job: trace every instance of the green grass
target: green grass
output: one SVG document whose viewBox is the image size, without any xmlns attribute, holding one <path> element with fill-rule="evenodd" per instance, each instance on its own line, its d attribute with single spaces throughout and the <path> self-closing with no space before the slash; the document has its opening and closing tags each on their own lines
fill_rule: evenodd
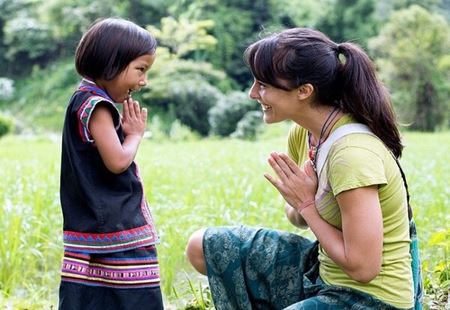
<svg viewBox="0 0 450 310">
<path fill-rule="evenodd" d="M 270 171 L 266 161 L 267 156 L 271 150 L 285 151 L 285 137 L 250 142 L 233 140 L 204 140 L 192 142 L 163 142 L 143 141 L 137 159 L 145 185 L 146 194 L 162 241 L 158 247 L 162 276 L 162 283 L 165 300 L 176 308 L 182 308 L 191 299 L 200 298 L 192 292 L 201 291 L 200 285 L 206 283 L 204 278 L 197 276 L 188 264 L 184 255 L 184 248 L 191 233 L 202 227 L 217 225 L 231 225 L 242 224 L 294 231 L 310 236 L 309 232 L 298 230 L 290 226 L 284 216 L 282 199 L 263 177 L 263 173 Z M 60 141 L 51 137 L 33 138 L 8 136 L 0 140 L 0 271 L 0 305 L 20 309 L 46 309 L 57 303 L 60 263 L 62 252 L 62 217 L 59 204 L 59 183 Z M 439 277 L 444 273 L 449 254 L 448 243 L 449 236 L 448 225 L 450 221 L 448 177 L 450 173 L 450 132 L 435 134 L 407 133 L 405 139 L 406 147 L 402 163 L 408 178 L 425 267 L 424 272 L 430 296 L 437 299 L 445 284 Z"/>
</svg>

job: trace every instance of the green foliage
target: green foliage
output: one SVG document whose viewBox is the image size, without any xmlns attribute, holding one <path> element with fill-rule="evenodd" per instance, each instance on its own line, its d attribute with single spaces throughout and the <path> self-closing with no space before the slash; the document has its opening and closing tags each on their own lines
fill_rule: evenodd
<svg viewBox="0 0 450 310">
<path fill-rule="evenodd" d="M 256 140 L 260 128 L 262 123 L 262 119 L 263 115 L 261 111 L 248 111 L 244 116 L 237 124 L 236 131 L 231 134 L 231 137 L 249 140 Z"/>
<path fill-rule="evenodd" d="M 66 101 L 75 83 L 66 85 L 58 65 L 69 57 L 72 61 L 75 47 L 82 34 L 91 23 L 99 17 L 114 16 L 128 18 L 146 27 L 155 34 L 159 41 L 158 56 L 154 66 L 150 71 L 150 87 L 134 97 L 150 107 L 154 113 L 160 114 L 165 134 L 169 134 L 170 128 L 175 120 L 178 107 L 174 105 L 172 98 L 179 96 L 170 89 L 177 89 L 187 80 L 193 85 L 211 84 L 223 93 L 246 89 L 251 81 L 251 75 L 243 60 L 243 53 L 246 47 L 263 33 L 277 31 L 282 27 L 303 26 L 319 28 L 336 40 L 354 40 L 364 46 L 371 36 L 386 36 L 387 27 L 378 35 L 380 24 L 398 24 L 399 39 L 387 40 L 379 46 L 381 51 L 386 46 L 395 46 L 380 53 L 375 47 L 371 52 L 378 64 L 382 75 L 391 90 L 396 108 L 405 123 L 413 123 L 412 128 L 430 130 L 450 127 L 450 109 L 447 99 L 450 95 L 448 53 L 436 54 L 436 48 L 449 49 L 444 43 L 448 40 L 448 24 L 444 26 L 439 18 L 432 14 L 419 26 L 400 14 L 394 14 L 396 10 L 409 8 L 415 4 L 420 4 L 430 12 L 437 12 L 448 18 L 450 14 L 449 0 L 305 0 L 299 5 L 298 1 L 250 0 L 197 0 L 193 1 L 133 0 L 128 1 L 112 0 L 22 0 L 18 1 L 4 0 L 0 2 L 0 73 L 14 82 L 16 90 L 13 100 L 2 98 L 0 104 L 18 117 L 18 121 L 25 126 L 32 124 L 32 130 L 59 130 L 61 123 L 56 120 L 61 116 L 61 103 Z M 44 93 L 48 104 L 43 110 L 43 91 L 38 91 L 39 85 L 46 89 L 47 80 L 51 81 L 52 91 Z M 430 58 L 422 56 L 428 53 L 436 56 Z M 416 56 L 416 62 L 411 60 L 411 56 Z M 403 49 L 405 55 L 396 52 Z"/>
<path fill-rule="evenodd" d="M 7 4 L 2 4 L 9 13 L 6 17 L 0 16 L 1 33 L 3 37 L 4 47 L 6 57 L 9 63 L 7 69 L 15 75 L 21 75 L 29 73 L 33 66 L 37 64 L 42 68 L 61 56 L 66 57 L 73 54 L 76 44 L 87 27 L 98 18 L 108 16 L 125 16 L 122 1 L 114 0 L 77 0 L 73 1 L 61 0 L 23 0 L 21 1 L 3 1 Z M 15 62 L 20 62 L 21 66 L 14 66 Z"/>
<path fill-rule="evenodd" d="M 214 87 L 202 81 L 185 81 L 174 84 L 170 90 L 169 97 L 170 102 L 173 104 L 176 117 L 178 119 L 183 123 L 203 136 L 207 136 L 210 130 L 210 126 L 207 120 L 209 109 L 219 100 L 221 93 Z"/>
<path fill-rule="evenodd" d="M 35 68 L 31 75 L 25 79 L 17 81 L 15 93 L 11 99 L 6 101 L 5 105 L 9 110 L 25 127 L 25 131 L 32 130 L 36 131 L 45 130 L 51 130 L 56 131 L 61 130 L 64 119 L 64 115 L 67 104 L 80 79 L 75 70 L 72 60 L 64 60 L 55 63 L 44 69 Z"/>
<path fill-rule="evenodd" d="M 57 289 L 57 280 L 59 276 L 59 268 L 61 260 L 62 241 L 59 233 L 60 229 L 54 230 L 53 223 L 60 222 L 59 202 L 58 193 L 59 158 L 60 154 L 58 144 L 49 142 L 47 138 L 43 139 L 27 140 L 12 136 L 8 136 L 0 140 L 0 177 L 2 181 L 0 185 L 0 233 L 2 237 L 0 241 L 0 304 L 2 308 L 8 304 L 19 306 L 14 309 L 37 309 L 53 299 L 57 292 L 51 290 Z M 27 298 L 21 298 L 23 302 L 15 299 L 20 297 L 20 291 L 27 292 Z M 3 304 L 5 299 L 12 303 Z"/>
<path fill-rule="evenodd" d="M 196 81 L 196 80 L 206 82 L 218 88 L 222 91 L 226 91 L 232 88 L 231 82 L 223 71 L 214 68 L 210 63 L 198 61 L 187 60 L 178 58 L 176 55 L 170 53 L 168 49 L 164 47 L 157 47 L 157 58 L 149 73 L 150 84 L 148 88 L 143 89 L 143 97 L 147 99 L 151 99 L 158 102 L 166 96 L 172 85 L 184 80 Z"/>
<path fill-rule="evenodd" d="M 285 128 L 279 131 L 283 136 L 254 142 L 227 139 L 178 142 L 143 140 L 136 160 L 139 165 L 147 196 L 161 239 L 158 249 L 163 292 L 167 305 L 174 304 L 180 309 L 192 300 L 201 300 L 200 292 L 206 293 L 204 277 L 197 276 L 184 255 L 185 247 L 190 234 L 202 227 L 221 225 L 240 225 L 261 226 L 295 232 L 307 237 L 313 236 L 307 231 L 297 230 L 290 225 L 284 216 L 282 198 L 263 177 L 263 172 L 271 172 L 266 160 L 269 153 L 275 150 L 282 151 L 286 149 Z M 61 235 L 62 219 L 58 197 L 60 141 L 37 137 L 33 138 L 6 136 L 0 142 L 0 233 L 0 305 L 16 298 L 38 305 L 43 303 L 56 305 L 60 264 L 63 247 Z M 408 180 L 418 233 L 425 280 L 432 279 L 432 292 L 427 285 L 426 295 L 432 298 L 439 292 L 444 293 L 446 275 L 440 265 L 448 261 L 449 190 L 447 180 L 450 173 L 450 145 L 441 142 L 449 140 L 450 132 L 434 134 L 405 133 L 406 149 L 401 161 Z M 186 280 L 185 272 L 193 284 L 195 295 Z M 287 124 L 273 124 L 279 129 Z M 208 295 L 203 293 L 205 303 Z"/>
<path fill-rule="evenodd" d="M 149 73 L 150 86 L 142 91 L 143 103 L 149 106 L 155 113 L 166 114 L 167 122 L 164 131 L 168 132 L 168 128 L 176 118 L 182 123 L 203 136 L 208 135 L 210 127 L 207 121 L 208 113 L 209 109 L 216 104 L 222 94 L 218 87 L 225 89 L 230 88 L 224 73 L 213 68 L 211 64 L 203 62 L 195 62 L 191 60 L 180 59 L 178 55 L 171 53 L 166 47 L 159 47 L 157 50 L 157 59 Z"/>
<path fill-rule="evenodd" d="M 425 289 L 428 293 L 427 303 L 432 306 L 442 302 L 443 303 L 447 301 L 448 295 L 450 288 L 450 229 L 442 229 L 432 234 L 427 246 L 433 249 L 434 252 L 438 253 L 438 257 L 433 257 L 433 261 L 428 257 L 423 262 L 423 268 L 427 275 L 424 282 Z"/>
<path fill-rule="evenodd" d="M 14 128 L 14 121 L 12 117 L 0 113 L 0 138 L 5 135 L 12 132 Z"/>
<path fill-rule="evenodd" d="M 258 105 L 254 101 L 249 99 L 246 93 L 235 91 L 222 96 L 215 106 L 209 111 L 209 122 L 211 126 L 211 132 L 213 135 L 226 136 L 230 135 L 236 130 L 238 122 L 242 119 L 247 112 L 257 109 Z"/>
<path fill-rule="evenodd" d="M 207 33 L 207 30 L 211 28 L 215 23 L 211 20 L 189 20 L 185 18 L 181 18 L 178 20 L 169 16 L 161 19 L 161 28 L 159 29 L 153 26 L 147 26 L 148 30 L 153 34 L 154 34 L 159 44 L 169 49 L 170 53 L 175 55 L 180 58 L 192 52 L 198 54 L 203 50 L 212 50 L 218 41 L 215 38 Z"/>
<path fill-rule="evenodd" d="M 14 81 L 10 79 L 0 77 L 0 104 L 3 100 L 7 100 L 9 99 L 13 96 L 14 92 Z"/>
<path fill-rule="evenodd" d="M 184 125 L 179 121 L 175 120 L 172 124 L 170 129 L 169 136 L 168 138 L 172 141 L 193 141 L 198 140 L 201 138 L 200 137 L 197 133 L 193 132 L 190 128 Z"/>
<path fill-rule="evenodd" d="M 193 20 L 202 19 L 209 19 L 214 21 L 214 26 L 210 32 L 217 40 L 217 45 L 215 50 L 207 53 L 207 60 L 214 64 L 215 67 L 221 68 L 243 89 L 248 85 L 251 79 L 251 75 L 245 65 L 242 56 L 245 49 L 257 36 L 257 34 L 271 22 L 271 6 L 269 0 L 228 0 L 224 1 L 212 0 L 200 1 L 186 2 L 184 15 Z"/>
<path fill-rule="evenodd" d="M 144 139 L 149 139 L 153 141 L 162 142 L 169 141 L 173 142 L 190 141 L 195 141 L 200 139 L 201 137 L 199 134 L 193 131 L 188 127 L 184 125 L 178 120 L 175 119 L 169 126 L 167 125 L 168 121 L 162 122 L 160 115 L 155 114 L 151 119 L 147 127 L 148 129 L 144 135 Z"/>
<path fill-rule="evenodd" d="M 213 303 L 212 296 L 210 290 L 208 286 L 204 286 L 200 281 L 198 284 L 198 289 L 194 284 L 186 273 L 186 278 L 188 286 L 188 290 L 181 297 L 174 286 L 173 288 L 174 294 L 178 300 L 185 295 L 193 297 L 189 300 L 187 304 L 183 306 L 182 310 L 200 310 L 215 309 Z"/>
<path fill-rule="evenodd" d="M 302 0 L 301 5 L 299 5 L 297 1 L 285 0 L 270 0 L 273 11 L 273 17 L 277 23 L 281 26 L 289 28 L 292 27 L 313 27 L 323 18 L 327 11 L 327 7 L 331 5 L 329 0 Z"/>
<path fill-rule="evenodd" d="M 338 42 L 351 41 L 359 44 L 365 46 L 368 39 L 376 34 L 379 27 L 380 22 L 376 14 L 376 0 L 336 0 L 333 4 L 328 7 L 327 14 L 323 15 L 321 20 L 316 25 L 317 29 L 326 33 L 329 37 Z"/>
<path fill-rule="evenodd" d="M 87 0 L 51 0 L 41 1 L 37 0 L 38 5 L 37 10 L 40 20 L 51 27 L 53 38 L 59 42 L 78 42 L 82 34 L 87 28 L 92 23 L 98 18 L 112 16 L 123 16 L 125 12 L 119 0 L 97 0 L 93 1 Z M 73 43 L 69 46 L 73 49 Z"/>
<path fill-rule="evenodd" d="M 370 48 L 376 59 L 381 75 L 393 93 L 393 103 L 403 122 L 411 123 L 411 129 L 432 131 L 442 126 L 445 127 L 448 123 L 450 112 L 448 97 L 450 93 L 450 77 L 448 73 L 448 60 L 450 48 L 450 28 L 442 16 L 432 14 L 418 6 L 411 6 L 411 8 L 394 13 L 381 30 L 379 35 L 370 41 Z"/>
<path fill-rule="evenodd" d="M 53 55 L 56 49 L 56 46 L 53 41 L 50 27 L 47 25 L 39 22 L 38 18 L 31 16 L 18 16 L 7 21 L 4 28 L 5 36 L 4 41 L 8 48 L 6 56 L 9 61 L 17 61 L 22 58 L 28 59 L 30 61 L 44 58 L 48 54 Z"/>
<path fill-rule="evenodd" d="M 165 0 L 133 0 L 123 1 L 119 0 L 119 3 L 123 8 L 126 17 L 138 24 L 142 26 L 151 25 L 158 25 L 160 20 L 167 15 L 170 7 L 174 5 L 178 0 L 173 0 L 169 1 Z"/>
</svg>

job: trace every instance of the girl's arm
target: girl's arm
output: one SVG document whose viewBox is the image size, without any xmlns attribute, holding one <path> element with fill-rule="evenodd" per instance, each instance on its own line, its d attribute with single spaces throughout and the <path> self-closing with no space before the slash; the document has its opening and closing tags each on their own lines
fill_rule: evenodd
<svg viewBox="0 0 450 310">
<path fill-rule="evenodd" d="M 113 120 L 111 113 L 107 107 L 100 105 L 96 107 L 91 117 L 89 124 L 89 130 L 99 151 L 101 157 L 106 167 L 115 174 L 119 174 L 125 171 L 130 165 L 134 159 L 139 145 L 146 127 L 147 113 L 146 109 L 141 110 L 137 102 L 130 98 L 124 102 L 123 111 L 122 126 L 126 137 L 122 145 L 116 132 Z"/>
<path fill-rule="evenodd" d="M 301 215 L 318 239 L 322 247 L 335 263 L 339 265 L 346 274 L 356 281 L 365 283 L 370 281 L 378 275 L 381 269 L 383 238 L 383 229 L 381 209 L 378 196 L 378 186 L 370 186 L 344 191 L 336 197 L 340 208 L 342 220 L 342 231 L 329 224 L 319 214 L 314 205 L 309 206 L 299 211 Z M 272 153 L 268 161 L 278 176 L 279 180 L 267 175 L 267 179 L 276 187 L 290 205 L 298 209 L 304 202 L 313 201 L 317 187 L 317 177 L 310 163 L 305 164 L 305 171 L 301 170 L 287 155 Z"/>
</svg>

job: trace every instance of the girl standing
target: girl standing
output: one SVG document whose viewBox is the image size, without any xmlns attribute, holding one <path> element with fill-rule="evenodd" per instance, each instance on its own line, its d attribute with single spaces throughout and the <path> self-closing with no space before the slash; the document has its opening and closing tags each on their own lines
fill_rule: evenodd
<svg viewBox="0 0 450 310">
<path fill-rule="evenodd" d="M 163 309 L 162 297 L 160 289 L 159 268 L 155 244 L 158 238 L 146 200 L 138 168 L 134 160 L 146 126 L 147 110 L 140 108 L 139 103 L 131 98 L 131 93 L 147 85 L 146 73 L 155 61 L 156 41 L 150 33 L 130 21 L 110 18 L 95 22 L 83 36 L 76 50 L 76 69 L 83 79 L 71 99 L 67 108 L 63 132 L 60 193 L 64 224 L 63 232 L 64 248 L 59 309 Z M 123 103 L 123 114 L 116 108 L 115 103 Z"/>
</svg>

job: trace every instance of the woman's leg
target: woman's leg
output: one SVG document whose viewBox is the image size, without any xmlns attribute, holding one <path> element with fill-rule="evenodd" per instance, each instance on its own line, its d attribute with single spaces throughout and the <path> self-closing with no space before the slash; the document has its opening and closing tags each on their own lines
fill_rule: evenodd
<svg viewBox="0 0 450 310">
<path fill-rule="evenodd" d="M 317 276 L 317 243 L 297 235 L 279 231 L 239 226 L 241 227 L 216 227 L 208 228 L 203 234 L 202 248 L 204 265 L 206 265 L 209 284 L 216 309 L 280 309 L 306 298 L 305 294 L 310 294 L 311 289 L 307 292 L 303 289 L 306 273 L 315 274 L 310 278 L 314 280 Z"/>
<path fill-rule="evenodd" d="M 186 249 L 186 254 L 190 262 L 195 269 L 201 274 L 206 275 L 207 273 L 206 268 L 206 264 L 204 256 L 203 247 L 203 239 L 204 233 L 206 229 L 201 229 L 194 232 L 189 239 Z"/>
</svg>

